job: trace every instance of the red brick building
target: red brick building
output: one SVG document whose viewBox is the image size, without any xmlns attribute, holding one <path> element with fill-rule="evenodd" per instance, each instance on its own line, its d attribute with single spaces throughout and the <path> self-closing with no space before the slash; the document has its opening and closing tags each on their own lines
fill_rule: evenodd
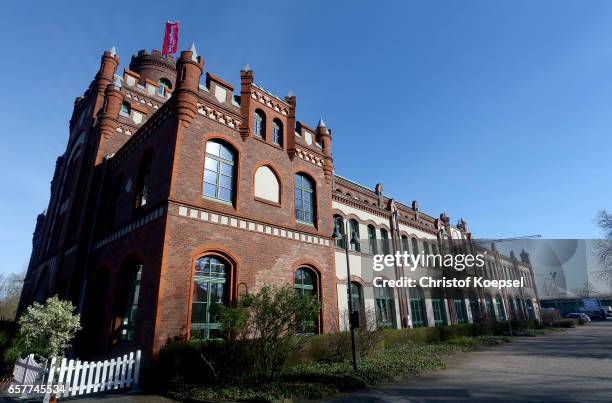
<svg viewBox="0 0 612 403">
<path fill-rule="evenodd" d="M 33 249 L 19 309 L 56 294 L 73 301 L 81 313 L 84 327 L 77 346 L 81 356 L 95 356 L 140 348 L 154 355 L 171 337 L 208 338 L 218 334 L 217 308 L 265 285 L 291 284 L 301 292 L 319 295 L 324 304 L 316 326 L 321 332 L 340 330 L 348 287 L 344 252 L 331 237 L 335 226 L 345 220 L 368 241 L 382 240 L 388 252 L 427 249 L 448 239 L 471 239 L 464 221 L 452 227 L 444 214 L 438 220 L 420 212 L 416 201 L 409 207 L 384 196 L 380 184 L 374 191 L 334 175 L 330 131 L 321 120 L 315 129 L 296 119 L 296 96 L 289 95 L 282 99 L 257 86 L 251 69 L 241 70 L 239 96 L 231 84 L 204 69 L 204 60 L 193 47 L 178 58 L 140 51 L 119 76 L 119 58 L 114 49 L 103 54 L 99 70 L 86 92 L 75 100 L 66 152 L 57 159 L 48 208 L 38 218 L 33 238 Z M 441 297 L 429 292 L 418 295 L 402 290 L 373 289 L 364 272 L 375 248 L 365 246 L 349 251 L 357 269 L 352 277 L 356 304 L 375 309 L 379 325 L 396 327 L 444 325 L 493 318 L 536 316 L 538 308 L 534 286 L 516 296 L 475 293 Z M 488 277 L 532 275 L 528 256 L 506 258 L 496 253 Z M 397 269 L 387 277 L 404 275 Z"/>
<path fill-rule="evenodd" d="M 234 96 L 232 85 L 211 73 L 205 73 L 205 85 L 200 84 L 205 62 L 193 47 L 176 59 L 161 56 L 157 51 L 136 54 L 121 76 L 117 76 L 119 57 L 114 50 L 105 52 L 97 75 L 83 96 L 76 98 L 66 153 L 57 160 L 48 209 L 39 215 L 33 241 L 33 251 L 21 302 L 22 309 L 35 299 L 41 301 L 54 294 L 70 299 L 82 310 L 84 326 L 81 347 L 84 355 L 138 346 L 147 351 L 157 352 L 169 338 L 180 336 L 205 337 L 216 333 L 215 307 L 235 300 L 240 294 L 255 291 L 267 284 L 293 284 L 321 297 L 324 305 L 317 325 L 322 332 L 338 329 L 337 299 L 332 241 L 331 184 L 333 172 L 330 131 L 321 123 L 316 130 L 296 120 L 296 97 L 279 98 L 255 84 L 252 70 L 241 70 L 240 96 Z"/>
</svg>

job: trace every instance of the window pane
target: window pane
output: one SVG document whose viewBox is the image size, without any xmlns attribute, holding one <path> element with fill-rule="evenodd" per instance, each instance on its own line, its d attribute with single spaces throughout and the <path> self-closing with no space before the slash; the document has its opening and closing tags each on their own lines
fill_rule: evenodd
<svg viewBox="0 0 612 403">
<path fill-rule="evenodd" d="M 312 212 L 312 204 L 310 202 L 306 201 L 304 201 L 303 204 L 303 209 L 307 212 Z"/>
<path fill-rule="evenodd" d="M 296 208 L 296 216 L 297 220 L 303 221 L 303 214 L 302 210 Z"/>
<path fill-rule="evenodd" d="M 302 187 L 302 176 L 300 175 L 296 175 L 295 177 L 296 187 Z"/>
<path fill-rule="evenodd" d="M 223 188 L 219 188 L 219 197 L 221 200 L 230 201 L 231 201 L 231 191 L 228 189 Z"/>
<path fill-rule="evenodd" d="M 220 164 L 221 172 L 224 175 L 230 176 L 233 176 L 233 166 L 226 163 L 222 163 Z"/>
<path fill-rule="evenodd" d="M 219 178 L 219 185 L 225 188 L 231 189 L 232 185 L 232 178 L 228 176 L 222 175 L 220 175 Z"/>
<path fill-rule="evenodd" d="M 204 181 L 208 183 L 215 184 L 217 181 L 217 173 L 207 169 L 205 170 Z"/>
<path fill-rule="evenodd" d="M 227 160 L 232 161 L 233 161 L 233 153 L 226 147 L 222 145 L 220 147 L 220 157 Z"/>
<path fill-rule="evenodd" d="M 210 142 L 207 142 L 206 151 L 208 153 L 218 156 L 220 155 L 220 144 L 216 142 L 212 141 L 208 141 Z"/>
<path fill-rule="evenodd" d="M 303 187 L 308 190 L 312 190 L 312 183 L 307 178 L 303 177 Z"/>
<path fill-rule="evenodd" d="M 212 184 L 206 183 L 204 185 L 204 194 L 207 196 L 212 197 L 216 197 L 216 186 Z"/>
<path fill-rule="evenodd" d="M 212 171 L 217 172 L 218 170 L 218 163 L 215 159 L 208 157 L 205 160 L 205 168 Z"/>
</svg>

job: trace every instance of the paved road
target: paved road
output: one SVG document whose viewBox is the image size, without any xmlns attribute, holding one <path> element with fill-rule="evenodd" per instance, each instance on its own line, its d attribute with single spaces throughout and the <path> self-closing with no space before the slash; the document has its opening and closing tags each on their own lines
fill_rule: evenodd
<svg viewBox="0 0 612 403">
<path fill-rule="evenodd" d="M 419 377 L 336 399 L 332 402 L 393 402 L 397 401 L 428 402 L 516 402 L 520 401 L 545 402 L 612 402 L 612 321 L 596 322 L 573 329 L 535 338 L 521 338 L 513 342 L 481 351 L 454 355 L 450 360 L 447 369 Z"/>
</svg>

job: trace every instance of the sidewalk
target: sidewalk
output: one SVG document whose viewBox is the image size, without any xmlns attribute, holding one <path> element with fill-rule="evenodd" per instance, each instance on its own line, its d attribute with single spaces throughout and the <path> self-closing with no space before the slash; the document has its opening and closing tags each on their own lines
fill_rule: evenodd
<svg viewBox="0 0 612 403">
<path fill-rule="evenodd" d="M 447 369 L 418 377 L 334 399 L 333 402 L 400 402 L 516 402 L 520 401 L 543 402 L 612 402 L 612 321 L 596 322 L 562 332 L 533 338 L 519 338 L 510 343 L 475 352 L 457 354 L 450 359 Z"/>
</svg>

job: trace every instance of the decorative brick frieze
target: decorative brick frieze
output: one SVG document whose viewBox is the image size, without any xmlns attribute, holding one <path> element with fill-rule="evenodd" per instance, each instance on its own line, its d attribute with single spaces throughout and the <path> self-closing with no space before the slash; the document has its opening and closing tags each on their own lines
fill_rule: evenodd
<svg viewBox="0 0 612 403">
<path fill-rule="evenodd" d="M 170 209 L 170 214 L 175 214 L 182 217 L 187 217 L 196 220 L 203 221 L 224 226 L 228 226 L 248 231 L 258 232 L 265 235 L 275 236 L 301 242 L 329 247 L 331 243 L 329 239 L 286 228 L 265 224 L 242 218 L 216 212 L 193 208 L 185 205 L 175 204 L 170 204 L 177 207 Z"/>
<path fill-rule="evenodd" d="M 251 98 L 283 115 L 284 116 L 288 116 L 289 112 L 289 105 L 285 102 L 261 88 L 253 84 L 251 91 Z"/>
<path fill-rule="evenodd" d="M 163 215 L 166 208 L 165 206 L 162 206 L 141 217 L 109 235 L 94 244 L 94 250 L 107 245 L 112 242 L 153 221 L 159 218 Z"/>
</svg>

